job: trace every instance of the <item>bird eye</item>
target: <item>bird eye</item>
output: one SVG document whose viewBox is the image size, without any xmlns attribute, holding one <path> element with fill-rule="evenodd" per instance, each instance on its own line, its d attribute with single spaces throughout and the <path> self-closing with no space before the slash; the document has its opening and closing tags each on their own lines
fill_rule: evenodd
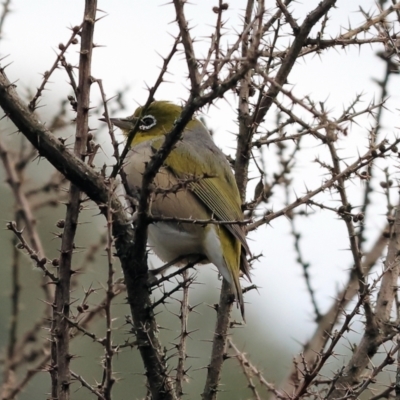
<svg viewBox="0 0 400 400">
<path fill-rule="evenodd" d="M 150 129 L 156 125 L 157 121 L 155 117 L 151 115 L 145 115 L 141 120 L 141 124 L 139 127 L 140 130 L 144 130 L 145 131 Z"/>
</svg>

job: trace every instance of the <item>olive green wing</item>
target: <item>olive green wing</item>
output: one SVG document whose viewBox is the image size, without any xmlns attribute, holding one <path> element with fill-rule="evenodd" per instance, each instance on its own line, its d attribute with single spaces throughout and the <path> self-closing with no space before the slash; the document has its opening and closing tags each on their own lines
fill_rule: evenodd
<svg viewBox="0 0 400 400">
<path fill-rule="evenodd" d="M 169 155 L 164 163 L 179 180 L 198 178 L 196 181 L 189 184 L 190 189 L 207 207 L 218 220 L 225 221 L 243 221 L 240 196 L 233 173 L 224 155 L 216 146 L 203 126 L 199 126 L 191 129 L 190 134 L 185 133 L 185 140 L 179 142 Z M 233 224 L 227 224 L 226 227 L 241 243 L 247 254 L 250 254 L 243 228 L 241 225 Z M 161 138 L 153 141 L 152 145 L 155 150 L 161 147 L 164 139 Z"/>
</svg>

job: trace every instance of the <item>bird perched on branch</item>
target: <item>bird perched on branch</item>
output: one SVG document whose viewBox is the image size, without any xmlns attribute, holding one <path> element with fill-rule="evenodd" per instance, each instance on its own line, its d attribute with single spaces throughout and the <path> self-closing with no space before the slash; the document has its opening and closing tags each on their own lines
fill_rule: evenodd
<svg viewBox="0 0 400 400">
<path fill-rule="evenodd" d="M 250 270 L 246 255 L 250 254 L 242 224 L 231 223 L 243 221 L 241 200 L 233 173 L 222 151 L 216 146 L 204 125 L 197 119 L 192 119 L 185 127 L 182 136 L 170 153 L 155 177 L 150 206 L 150 214 L 158 220 L 148 226 L 148 242 L 156 254 L 165 262 L 170 262 L 180 257 L 181 261 L 194 261 L 194 257 L 203 256 L 206 262 L 211 262 L 217 267 L 223 278 L 229 282 L 239 304 L 244 319 L 244 304 L 239 278 L 242 271 L 250 280 Z M 133 139 L 124 170 L 127 175 L 128 186 L 137 190 L 141 187 L 143 173 L 151 157 L 163 144 L 165 137 L 173 128 L 182 111 L 181 107 L 166 101 L 153 101 L 145 111 L 142 107 L 137 108 L 133 115 L 124 119 L 111 118 L 112 123 L 121 129 L 127 137 L 139 119 L 138 130 Z M 189 219 L 195 221 L 215 219 L 221 224 L 207 223 L 201 224 L 178 220 Z"/>
</svg>

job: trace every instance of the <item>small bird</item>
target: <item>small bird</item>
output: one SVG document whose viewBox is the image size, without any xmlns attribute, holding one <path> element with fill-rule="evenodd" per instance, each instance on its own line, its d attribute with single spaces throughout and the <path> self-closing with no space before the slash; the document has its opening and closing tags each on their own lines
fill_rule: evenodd
<svg viewBox="0 0 400 400">
<path fill-rule="evenodd" d="M 199 120 L 194 118 L 188 123 L 183 132 L 181 140 L 177 142 L 153 181 L 158 193 L 152 193 L 150 212 L 151 216 L 198 220 L 243 221 L 241 200 L 234 176 L 225 156 L 213 141 L 207 129 Z M 148 243 L 158 257 L 166 263 L 180 258 L 180 262 L 194 261 L 195 257 L 204 256 L 204 263 L 211 262 L 216 266 L 225 280 L 229 282 L 237 300 L 244 320 L 244 303 L 239 279 L 241 270 L 250 280 L 250 268 L 246 256 L 250 254 L 242 224 L 199 224 L 176 221 L 161 221 L 150 224 L 148 228 Z M 131 149 L 128 154 L 124 170 L 127 175 L 128 186 L 136 190 L 140 189 L 144 170 L 152 155 L 162 146 L 165 136 L 174 126 L 182 111 L 181 107 L 167 101 L 153 101 L 144 113 L 143 107 L 138 107 L 132 116 L 124 119 L 111 118 L 112 123 L 121 129 L 127 137 L 139 118 L 139 128 L 131 144 Z M 181 187 L 177 190 L 171 190 L 172 187 Z"/>
</svg>

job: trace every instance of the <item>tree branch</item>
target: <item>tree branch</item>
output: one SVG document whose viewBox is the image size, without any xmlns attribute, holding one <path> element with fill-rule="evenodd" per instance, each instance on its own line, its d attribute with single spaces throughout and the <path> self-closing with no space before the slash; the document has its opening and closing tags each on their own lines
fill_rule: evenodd
<svg viewBox="0 0 400 400">
<path fill-rule="evenodd" d="M 371 359 L 376 353 L 383 338 L 390 328 L 389 321 L 395 295 L 397 291 L 397 280 L 399 275 L 400 265 L 400 258 L 399 254 L 400 248 L 400 203 L 399 201 L 389 242 L 387 255 L 384 266 L 384 271 L 382 280 L 377 299 L 373 320 L 371 322 L 367 317 L 365 332 L 357 348 L 343 372 L 343 374 L 337 381 L 334 389 L 328 399 L 332 399 L 345 396 L 348 389 L 352 386 L 357 383 Z"/>
</svg>

